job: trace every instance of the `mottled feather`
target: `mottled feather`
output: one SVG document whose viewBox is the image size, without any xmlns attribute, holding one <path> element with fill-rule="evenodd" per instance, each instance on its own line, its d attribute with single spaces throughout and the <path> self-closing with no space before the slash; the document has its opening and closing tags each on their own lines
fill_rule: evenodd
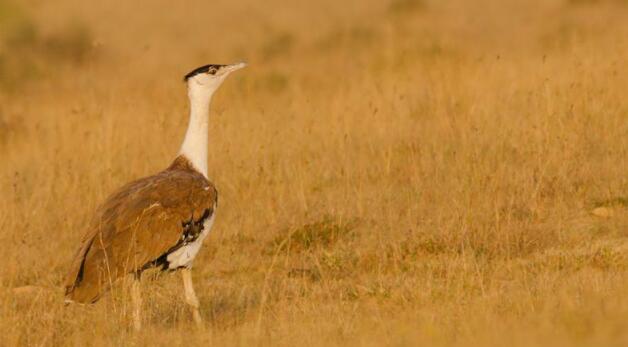
<svg viewBox="0 0 628 347">
<path fill-rule="evenodd" d="M 186 229 L 186 223 L 212 215 L 216 207 L 217 193 L 214 187 L 204 176 L 194 169 L 187 159 L 180 156 L 165 170 L 155 175 L 137 180 L 126 185 L 109 197 L 97 211 L 90 224 L 72 263 L 66 282 L 66 297 L 71 300 L 85 303 L 97 301 L 115 280 L 129 273 L 138 273 L 148 267 L 179 244 Z"/>
</svg>

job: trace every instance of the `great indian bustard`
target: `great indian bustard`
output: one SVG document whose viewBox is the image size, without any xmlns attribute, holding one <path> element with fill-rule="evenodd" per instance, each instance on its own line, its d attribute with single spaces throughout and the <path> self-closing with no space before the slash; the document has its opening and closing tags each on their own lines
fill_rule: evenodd
<svg viewBox="0 0 628 347">
<path fill-rule="evenodd" d="M 92 303 L 97 301 L 115 280 L 128 274 L 133 274 L 132 298 L 134 305 L 134 328 L 139 329 L 141 325 L 141 301 L 139 279 L 141 272 L 152 267 L 159 267 L 163 270 L 181 270 L 186 302 L 191 306 L 195 322 L 200 325 L 199 303 L 193 287 L 191 272 L 192 263 L 213 223 L 218 202 L 216 189 L 207 177 L 208 133 L 209 105 L 214 93 L 230 73 L 244 67 L 244 63 L 227 65 L 205 65 L 190 72 L 183 78 L 187 83 L 190 106 L 189 124 L 179 154 L 168 168 L 156 174 L 129 183 L 110 196 L 97 210 L 75 255 L 65 285 L 65 295 L 68 302 Z"/>
</svg>

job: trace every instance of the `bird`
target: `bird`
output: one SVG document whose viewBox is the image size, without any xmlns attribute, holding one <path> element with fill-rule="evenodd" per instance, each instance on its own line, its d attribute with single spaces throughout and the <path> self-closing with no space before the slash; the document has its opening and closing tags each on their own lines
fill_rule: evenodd
<svg viewBox="0 0 628 347">
<path fill-rule="evenodd" d="M 123 186 L 112 194 L 96 209 L 77 250 L 72 259 L 65 281 L 65 302 L 70 303 L 91 304 L 99 300 L 117 280 L 131 274 L 133 278 L 131 289 L 131 298 L 133 302 L 133 324 L 136 331 L 142 328 L 140 279 L 143 271 L 154 268 L 169 272 L 179 271 L 182 277 L 186 303 L 190 306 L 195 324 L 202 325 L 202 318 L 199 311 L 199 301 L 194 289 L 191 271 L 193 262 L 214 222 L 218 203 L 218 192 L 208 178 L 208 129 L 210 104 L 214 93 L 231 73 L 245 67 L 244 62 L 233 64 L 209 64 L 196 68 L 184 76 L 189 98 L 189 121 L 183 142 L 177 155 L 166 169 L 153 175 L 135 180 Z"/>
</svg>

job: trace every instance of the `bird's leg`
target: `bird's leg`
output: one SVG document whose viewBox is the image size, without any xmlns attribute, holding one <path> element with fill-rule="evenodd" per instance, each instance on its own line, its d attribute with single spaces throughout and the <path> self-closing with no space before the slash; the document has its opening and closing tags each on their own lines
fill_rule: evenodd
<svg viewBox="0 0 628 347">
<path fill-rule="evenodd" d="M 142 303 L 140 283 L 140 277 L 137 273 L 134 277 L 131 290 L 131 293 L 133 305 L 133 317 L 134 329 L 137 331 L 141 330 L 141 309 Z"/>
<path fill-rule="evenodd" d="M 202 322 L 201 316 L 199 310 L 199 301 L 194 290 L 193 285 L 191 273 L 191 269 L 187 268 L 182 268 L 182 277 L 185 291 L 185 295 L 186 303 L 191 306 L 192 310 L 193 318 L 198 327 Z"/>
</svg>

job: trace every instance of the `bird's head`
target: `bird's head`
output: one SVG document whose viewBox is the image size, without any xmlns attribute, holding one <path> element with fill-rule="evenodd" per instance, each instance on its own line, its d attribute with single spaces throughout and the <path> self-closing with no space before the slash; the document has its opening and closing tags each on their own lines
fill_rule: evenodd
<svg viewBox="0 0 628 347">
<path fill-rule="evenodd" d="M 239 63 L 225 65 L 217 64 L 210 64 L 199 67 L 193 70 L 184 76 L 184 80 L 188 85 L 189 93 L 202 94 L 208 93 L 210 96 L 219 87 L 229 74 L 246 66 L 246 63 L 241 62 Z"/>
</svg>

